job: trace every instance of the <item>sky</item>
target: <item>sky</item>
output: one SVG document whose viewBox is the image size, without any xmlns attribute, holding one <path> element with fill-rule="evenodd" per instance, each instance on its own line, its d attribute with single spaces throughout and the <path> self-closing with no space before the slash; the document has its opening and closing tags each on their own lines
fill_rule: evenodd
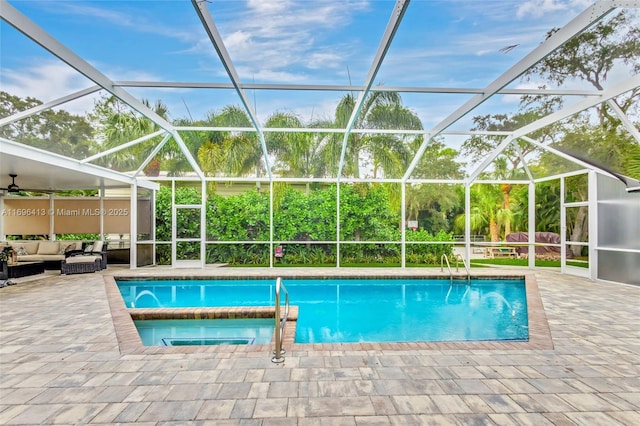
<svg viewBox="0 0 640 426">
<path fill-rule="evenodd" d="M 204 0 L 216 25 L 242 83 L 363 85 L 396 3 L 388 0 L 306 0 Z M 469 88 L 484 88 L 541 43 L 550 29 L 565 25 L 593 2 L 585 0 L 414 0 L 410 4 L 375 79 L 374 85 Z M 114 81 L 170 81 L 229 83 L 229 79 L 189 0 L 90 1 L 78 0 L 9 0 L 10 4 L 64 45 Z M 0 24 L 0 90 L 22 97 L 31 96 L 46 102 L 92 85 L 89 81 L 2 20 Z M 246 94 L 262 123 L 270 114 L 283 111 L 297 113 L 304 122 L 331 118 L 338 102 L 346 93 L 330 91 L 251 90 Z M 126 88 L 133 96 L 154 102 L 160 98 L 169 108 L 171 119 L 190 118 L 197 120 L 228 105 L 241 105 L 235 90 Z M 404 104 L 418 115 L 427 129 L 437 124 L 472 96 L 467 94 L 422 94 L 402 93 Z M 477 113 L 508 113 L 518 110 L 518 96 L 499 96 L 480 108 Z M 95 96 L 88 96 L 63 105 L 63 109 L 79 115 L 93 108 Z M 516 81 L 510 87 L 537 87 L 540 81 Z M 469 129 L 471 117 L 466 117 L 451 128 Z"/>
</svg>

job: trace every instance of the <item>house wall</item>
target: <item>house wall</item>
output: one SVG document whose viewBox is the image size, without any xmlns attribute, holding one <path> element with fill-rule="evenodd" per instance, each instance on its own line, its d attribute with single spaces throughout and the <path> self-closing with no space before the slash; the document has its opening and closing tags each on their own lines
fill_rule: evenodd
<svg viewBox="0 0 640 426">
<path fill-rule="evenodd" d="M 123 234 L 129 233 L 130 227 L 130 199 L 104 199 L 101 206 L 100 199 L 90 198 L 54 198 L 52 208 L 49 199 L 18 197 L 5 197 L 2 215 L 4 222 L 4 231 L 6 235 L 48 235 L 50 231 L 50 222 L 53 217 L 53 233 L 57 234 L 78 233 L 100 233 L 100 219 L 104 218 L 104 233 Z"/>
</svg>

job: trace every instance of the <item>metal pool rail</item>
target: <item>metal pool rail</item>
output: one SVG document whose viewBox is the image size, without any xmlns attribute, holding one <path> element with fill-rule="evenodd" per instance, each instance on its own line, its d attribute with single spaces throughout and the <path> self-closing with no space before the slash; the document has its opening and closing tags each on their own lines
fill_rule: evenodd
<svg viewBox="0 0 640 426">
<path fill-rule="evenodd" d="M 460 254 L 456 254 L 455 256 L 456 262 L 456 271 L 458 271 L 458 260 L 462 263 L 464 267 L 467 274 L 467 281 L 470 282 L 470 271 L 469 267 L 465 261 Z"/>
<path fill-rule="evenodd" d="M 275 346 L 274 355 L 272 358 L 272 362 L 276 363 L 280 363 L 284 361 L 284 355 L 286 351 L 282 347 L 282 339 L 289 312 L 289 294 L 280 277 L 278 277 L 276 281 L 275 294 Z M 281 287 L 285 294 L 285 308 L 284 317 L 282 321 L 281 320 L 280 310 L 281 306 L 280 299 L 280 291 Z"/>
<path fill-rule="evenodd" d="M 470 282 L 470 270 L 464 259 L 458 254 L 455 255 L 456 265 L 456 272 L 459 272 L 459 262 L 462 262 L 466 272 L 467 276 L 467 281 Z M 450 275 L 450 279 L 453 280 L 453 275 L 450 263 L 447 255 L 442 253 L 441 260 L 441 272 L 445 271 L 444 270 L 444 265 L 446 264 L 448 271 Z"/>
<path fill-rule="evenodd" d="M 450 276 L 451 281 L 452 279 L 453 281 L 453 276 L 450 264 L 448 258 L 446 254 L 442 254 L 441 259 L 441 272 L 445 271 L 444 270 L 444 265 L 446 261 L 447 268 Z"/>
</svg>

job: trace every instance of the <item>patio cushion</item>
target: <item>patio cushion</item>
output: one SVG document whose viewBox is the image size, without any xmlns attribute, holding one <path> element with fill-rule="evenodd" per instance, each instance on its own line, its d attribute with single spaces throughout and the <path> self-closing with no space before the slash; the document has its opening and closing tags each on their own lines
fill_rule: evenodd
<svg viewBox="0 0 640 426">
<path fill-rule="evenodd" d="M 81 241 L 68 241 L 69 244 L 73 244 L 74 246 L 69 248 L 69 251 L 74 250 L 82 250 L 82 246 L 83 242 Z"/>
<path fill-rule="evenodd" d="M 76 242 L 62 241 L 61 240 L 59 249 L 58 254 L 64 254 L 68 252 L 76 249 Z"/>
<path fill-rule="evenodd" d="M 95 252 L 101 252 L 103 247 L 103 241 L 97 241 L 93 243 L 93 247 L 92 251 Z"/>
<path fill-rule="evenodd" d="M 16 245 L 14 248 L 16 255 L 21 256 L 27 255 L 28 253 L 26 249 L 23 245 Z"/>
<path fill-rule="evenodd" d="M 58 241 L 41 241 L 38 246 L 37 252 L 34 254 L 43 255 L 54 255 L 59 254 L 60 244 Z"/>
<path fill-rule="evenodd" d="M 77 256 L 72 256 L 65 259 L 66 264 L 67 263 L 94 263 L 97 259 L 101 259 L 101 256 L 85 255 L 79 255 Z"/>
<path fill-rule="evenodd" d="M 38 246 L 39 246 L 39 242 L 27 242 L 29 243 L 24 243 L 24 246 L 27 251 L 28 254 L 37 254 Z"/>
<path fill-rule="evenodd" d="M 38 249 L 39 244 L 37 240 L 32 242 L 30 241 L 13 241 L 9 243 L 16 251 L 19 256 L 20 254 L 18 252 L 21 247 L 25 254 L 36 254 Z"/>
<path fill-rule="evenodd" d="M 64 260 L 64 255 L 57 254 L 53 255 L 47 254 L 48 255 L 36 254 L 30 255 L 19 255 L 18 260 L 19 262 L 48 261 L 52 262 L 55 261 L 59 261 Z"/>
</svg>

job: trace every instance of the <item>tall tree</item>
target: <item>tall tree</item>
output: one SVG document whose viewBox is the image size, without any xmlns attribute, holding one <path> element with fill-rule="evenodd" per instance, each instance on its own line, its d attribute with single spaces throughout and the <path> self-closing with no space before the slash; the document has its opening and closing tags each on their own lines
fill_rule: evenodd
<svg viewBox="0 0 640 426">
<path fill-rule="evenodd" d="M 526 74 L 525 78 L 529 80 L 542 78 L 547 83 L 559 86 L 568 82 L 583 81 L 588 83 L 598 90 L 602 90 L 606 81 L 613 71 L 620 72 L 626 70 L 633 75 L 640 73 L 640 26 L 630 13 L 623 10 L 608 20 L 597 23 L 593 28 L 574 37 L 563 46 L 541 61 Z M 575 150 L 592 159 L 597 160 L 622 173 L 633 174 L 633 167 L 627 168 L 634 163 L 635 151 L 634 147 L 637 143 L 621 124 L 620 119 L 606 102 L 595 107 L 597 114 L 597 122 L 593 122 L 591 114 L 585 113 L 576 117 L 567 124 L 563 130 L 565 136 L 554 141 L 560 149 Z M 639 120 L 640 87 L 636 87 L 626 93 L 611 100 L 634 121 Z M 553 35 L 559 29 L 555 28 L 548 32 L 547 37 Z"/>
<path fill-rule="evenodd" d="M 561 100 L 556 97 L 546 99 L 530 97 L 522 97 L 519 113 L 511 115 L 502 114 L 479 116 L 473 118 L 475 125 L 473 130 L 494 131 L 511 131 L 526 125 L 537 120 L 553 111 L 557 105 L 561 104 Z M 487 178 L 505 180 L 522 178 L 526 177 L 523 167 L 523 160 L 540 150 L 533 145 L 514 141 L 505 148 L 485 173 Z M 473 135 L 462 144 L 461 154 L 473 162 L 477 162 L 484 158 L 496 149 L 503 141 L 504 136 L 482 135 Z M 504 224 L 504 235 L 511 233 L 511 219 L 514 213 L 511 209 L 511 193 L 513 186 L 507 182 L 498 186 L 503 199 L 499 206 L 494 206 L 494 210 L 501 213 L 498 220 L 493 225 L 498 229 L 491 229 L 492 240 L 500 233 Z M 545 143 L 553 142 L 557 134 L 557 126 L 553 125 L 530 134 L 532 138 Z M 492 202 L 480 203 L 486 207 L 493 206 Z M 492 191 L 484 191 L 479 195 L 487 195 Z"/>
<path fill-rule="evenodd" d="M 541 61 L 526 74 L 526 78 L 541 77 L 550 83 L 560 86 L 569 81 L 586 81 L 600 91 L 604 88 L 603 84 L 617 64 L 625 64 L 632 74 L 638 74 L 640 70 L 640 27 L 634 19 L 624 10 L 608 20 L 598 22 L 594 27 L 587 31 L 580 33 Z M 608 129 L 615 128 L 619 123 L 619 119 L 611 110 L 607 103 L 598 105 L 599 124 Z M 640 87 L 636 87 L 626 94 L 612 99 L 622 111 L 627 112 L 637 101 L 640 91 Z M 560 28 L 554 28 L 547 33 L 547 39 L 557 32 Z"/>
<path fill-rule="evenodd" d="M 614 69 L 626 69 L 632 74 L 638 74 L 640 70 L 640 26 L 624 9 L 609 20 L 599 22 L 592 28 L 574 37 L 564 45 L 542 60 L 526 74 L 527 79 L 543 78 L 546 82 L 557 85 L 562 85 L 569 81 L 586 81 L 598 90 L 603 90 L 605 82 Z M 569 151 L 573 150 L 593 159 L 599 159 L 615 170 L 628 173 L 627 167 L 634 165 L 634 159 L 638 151 L 634 148 L 637 143 L 621 125 L 620 119 L 605 102 L 594 108 L 597 112 L 597 123 L 592 123 L 589 116 L 584 114 L 568 124 L 572 127 L 564 132 L 566 136 L 557 142 L 556 146 Z M 636 87 L 625 94 L 611 100 L 626 114 L 635 113 L 640 95 L 640 87 Z M 588 231 L 586 207 L 580 207 L 570 237 L 571 241 L 583 241 Z M 555 27 L 546 35 L 549 37 L 559 30 Z M 573 248 L 575 255 L 579 255 L 580 245 Z"/>
<path fill-rule="evenodd" d="M 72 114 L 62 109 L 50 109 L 0 127 L 0 136 L 11 140 L 59 154 L 78 159 L 84 158 L 96 152 L 97 146 L 93 140 L 94 130 L 86 118 L 82 116 Z M 30 97 L 22 98 L 0 90 L 0 117 L 6 117 L 42 105 L 43 101 Z"/>
<path fill-rule="evenodd" d="M 459 204 L 459 199 L 455 186 L 448 184 L 431 184 L 409 185 L 406 190 L 407 220 L 419 220 L 419 226 L 433 233 L 443 230 L 449 231 L 452 227 L 448 220 Z M 422 179 L 460 179 L 464 178 L 463 164 L 457 161 L 458 152 L 454 148 L 446 147 L 442 140 L 436 139 L 429 143 L 421 159 L 418 163 L 411 178 Z M 418 150 L 414 145 L 411 150 Z"/>
<path fill-rule="evenodd" d="M 551 97 L 535 96 L 522 96 L 518 111 L 514 114 L 491 114 L 473 117 L 474 125 L 471 130 L 478 131 L 513 131 L 540 119 L 558 109 L 562 104 L 562 98 L 555 96 Z M 463 142 L 461 149 L 461 155 L 474 163 L 483 159 L 497 148 L 504 141 L 504 136 L 492 135 L 473 135 Z M 508 170 L 516 170 L 522 166 L 522 158 L 526 158 L 532 153 L 540 151 L 532 144 L 520 144 L 514 141 L 501 152 L 508 163 Z M 540 142 L 547 144 L 555 142 L 561 129 L 558 124 L 553 124 L 528 135 Z"/>
</svg>

